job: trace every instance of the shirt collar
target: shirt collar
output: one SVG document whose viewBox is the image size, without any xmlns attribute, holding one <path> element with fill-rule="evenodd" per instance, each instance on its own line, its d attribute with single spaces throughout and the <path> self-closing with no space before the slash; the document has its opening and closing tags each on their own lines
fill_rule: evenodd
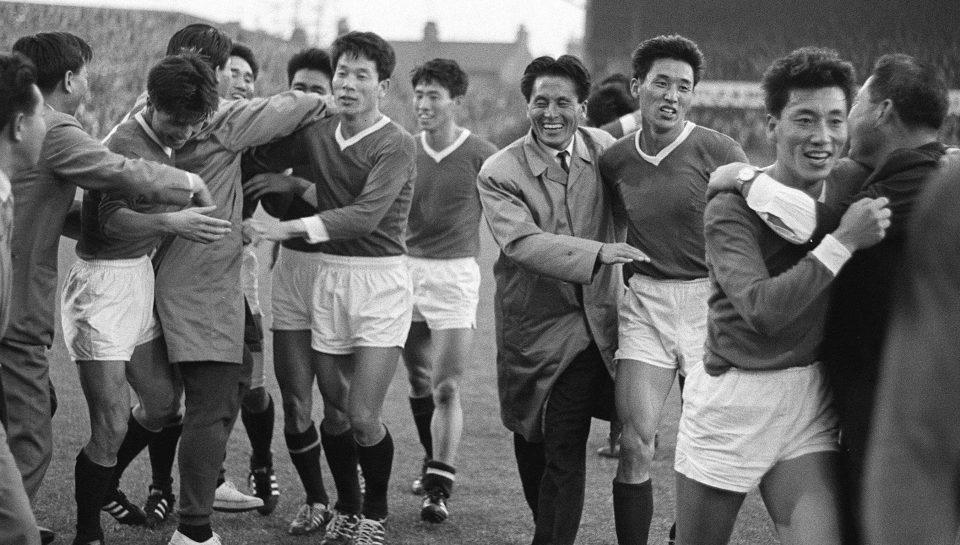
<svg viewBox="0 0 960 545">
<path fill-rule="evenodd" d="M 572 165 L 572 160 L 575 155 L 574 151 L 577 140 L 577 133 L 575 132 L 568 145 L 564 150 L 559 150 L 545 145 L 538 140 L 536 140 L 538 146 L 559 165 L 560 161 L 559 155 L 562 151 L 566 151 L 568 154 L 568 165 Z"/>
<path fill-rule="evenodd" d="M 143 116 L 143 110 L 135 114 L 134 118 L 150 139 L 160 147 L 167 156 L 168 158 L 172 158 L 173 154 L 173 149 L 163 144 L 152 128 L 146 121 Z"/>
<path fill-rule="evenodd" d="M 641 158 L 657 167 L 674 149 L 684 142 L 696 126 L 693 122 L 685 121 L 685 125 L 681 132 L 676 139 L 654 156 L 644 153 L 641 148 L 640 142 L 642 131 L 642 127 L 636 132 L 634 137 L 635 143 L 635 147 Z"/>
<path fill-rule="evenodd" d="M 11 186 L 11 182 L 7 175 L 0 169 L 0 201 L 6 201 L 10 196 L 12 190 Z"/>
<path fill-rule="evenodd" d="M 454 142 L 442 150 L 438 151 L 434 150 L 428 143 L 426 135 L 426 131 L 421 132 L 421 142 L 425 153 L 437 163 L 439 163 L 446 157 L 455 151 L 464 143 L 471 133 L 468 129 L 464 128 L 462 132 Z"/>
<path fill-rule="evenodd" d="M 390 123 L 391 119 L 385 115 L 383 115 L 376 123 L 354 135 L 349 138 L 345 138 L 342 133 L 342 122 L 338 122 L 335 133 L 335 139 L 341 151 L 359 142 L 365 137 L 371 134 Z"/>
</svg>

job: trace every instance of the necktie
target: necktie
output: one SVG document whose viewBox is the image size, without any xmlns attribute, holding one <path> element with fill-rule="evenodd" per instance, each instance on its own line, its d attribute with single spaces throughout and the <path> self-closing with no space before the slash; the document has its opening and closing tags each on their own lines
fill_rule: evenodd
<svg viewBox="0 0 960 545">
<path fill-rule="evenodd" d="M 567 158 L 569 153 L 565 150 L 558 153 L 557 156 L 559 158 L 562 169 L 569 175 L 569 166 Z"/>
</svg>

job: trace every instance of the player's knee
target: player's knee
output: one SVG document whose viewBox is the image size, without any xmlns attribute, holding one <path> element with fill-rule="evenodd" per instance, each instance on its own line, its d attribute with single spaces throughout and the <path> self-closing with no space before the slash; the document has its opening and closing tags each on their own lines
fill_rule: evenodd
<svg viewBox="0 0 960 545">
<path fill-rule="evenodd" d="M 260 387 L 249 390 L 244 396 L 242 403 L 243 408 L 250 412 L 259 413 L 267 409 L 269 402 L 269 395 L 265 388 Z"/>
<path fill-rule="evenodd" d="M 431 395 L 431 384 L 430 377 L 425 375 L 421 376 L 415 376 L 411 374 L 409 377 L 410 391 L 409 396 L 413 398 L 422 398 Z"/>
<path fill-rule="evenodd" d="M 646 441 L 639 432 L 628 425 L 623 428 L 620 438 L 620 457 L 621 463 L 631 467 L 642 468 L 648 467 L 652 461 L 653 455 L 653 440 Z"/>
<path fill-rule="evenodd" d="M 373 440 L 381 435 L 382 424 L 378 416 L 366 414 L 351 414 L 349 420 L 349 425 L 358 441 L 362 444 L 371 444 Z"/>
<path fill-rule="evenodd" d="M 284 417 L 284 428 L 287 433 L 296 433 L 308 427 L 311 422 L 311 417 L 309 409 L 303 404 L 296 400 L 284 399 L 283 403 Z"/>
<path fill-rule="evenodd" d="M 437 384 L 433 392 L 434 401 L 435 405 L 445 405 L 451 403 L 459 397 L 459 381 L 452 379 L 446 379 Z"/>
</svg>

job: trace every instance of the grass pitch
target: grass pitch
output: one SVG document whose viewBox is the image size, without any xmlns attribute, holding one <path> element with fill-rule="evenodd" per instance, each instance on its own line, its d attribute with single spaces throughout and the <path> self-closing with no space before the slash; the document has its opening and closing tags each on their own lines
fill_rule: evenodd
<svg viewBox="0 0 960 545">
<path fill-rule="evenodd" d="M 446 523 L 435 525 L 419 521 L 419 498 L 409 494 L 410 483 L 419 470 L 422 452 L 409 411 L 405 370 L 401 363 L 385 402 L 384 416 L 397 445 L 390 489 L 390 517 L 386 525 L 388 544 L 408 545 L 526 545 L 532 540 L 532 519 L 523 497 L 514 460 L 511 434 L 501 425 L 496 387 L 492 266 L 498 250 L 484 227 L 481 261 L 483 280 L 475 346 L 463 386 L 465 424 L 458 465 L 458 479 L 449 506 L 452 515 Z M 59 533 L 58 543 L 70 543 L 74 530 L 73 468 L 76 454 L 89 437 L 88 419 L 74 364 L 68 359 L 58 327 L 56 342 L 49 354 L 52 380 L 57 388 L 60 406 L 54 420 L 54 458 L 36 502 L 37 521 Z M 266 342 L 268 387 L 278 406 L 273 446 L 275 466 L 281 489 L 280 505 L 269 517 L 253 513 L 213 515 L 214 528 L 228 545 L 267 544 L 317 544 L 318 538 L 287 536 L 286 529 L 304 495 L 284 446 L 279 392 L 273 374 L 271 353 L 272 339 L 268 331 Z M 617 462 L 593 454 L 606 441 L 608 424 L 595 419 L 588 448 L 586 497 L 578 544 L 616 544 L 610 488 Z M 673 388 L 661 426 L 660 443 L 653 470 L 655 505 L 650 544 L 664 544 L 673 519 L 674 497 L 673 451 L 679 412 L 677 389 Z M 752 493 L 742 509 L 731 544 L 756 545 L 779 543 L 757 493 Z M 176 527 L 176 515 L 157 530 L 119 526 L 105 513 L 102 517 L 107 543 L 165 545 Z M 227 475 L 244 491 L 250 445 L 239 421 L 228 446 Z M 126 472 L 122 486 L 133 501 L 143 504 L 149 479 L 149 466 L 145 452 Z M 270 273 L 261 271 L 261 298 L 269 325 Z M 61 271 L 66 271 L 74 257 L 72 242 L 61 245 Z M 336 492 L 323 460 L 325 483 L 332 497 Z M 322 414 L 315 409 L 314 421 L 319 422 Z M 261 263 L 266 263 L 266 252 L 261 248 Z"/>
</svg>

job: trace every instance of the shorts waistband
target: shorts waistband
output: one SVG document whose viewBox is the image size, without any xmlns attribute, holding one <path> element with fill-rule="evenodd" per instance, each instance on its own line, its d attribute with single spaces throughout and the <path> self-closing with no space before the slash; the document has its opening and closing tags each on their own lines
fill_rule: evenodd
<svg viewBox="0 0 960 545">
<path fill-rule="evenodd" d="M 677 279 L 659 279 L 635 273 L 629 278 L 628 282 L 633 282 L 635 281 L 642 284 L 657 285 L 691 286 L 692 287 L 710 284 L 709 283 L 709 277 L 698 278 L 689 280 Z"/>
<path fill-rule="evenodd" d="M 325 266 L 331 267 L 352 268 L 352 269 L 361 268 L 369 270 L 384 270 L 391 269 L 401 266 L 405 266 L 407 261 L 407 256 L 403 255 L 380 257 L 356 256 L 345 256 L 322 253 L 318 253 L 318 262 Z"/>
<path fill-rule="evenodd" d="M 83 264 L 89 268 L 94 269 L 115 269 L 141 267 L 145 263 L 150 264 L 150 257 L 146 255 L 134 258 L 116 259 L 94 259 L 90 260 L 84 259 L 79 259 L 78 262 Z"/>
<path fill-rule="evenodd" d="M 793 375 L 817 371 L 822 367 L 822 363 L 819 361 L 815 361 L 806 365 L 789 367 L 781 369 L 766 370 L 744 369 L 735 368 L 730 369 L 742 374 L 753 375 L 767 375 L 774 373 Z"/>
<path fill-rule="evenodd" d="M 416 263 L 428 265 L 442 263 L 455 265 L 466 264 L 468 265 L 477 263 L 477 259 L 474 257 L 446 258 L 431 258 L 412 256 L 407 256 L 408 261 L 412 264 Z"/>
</svg>

